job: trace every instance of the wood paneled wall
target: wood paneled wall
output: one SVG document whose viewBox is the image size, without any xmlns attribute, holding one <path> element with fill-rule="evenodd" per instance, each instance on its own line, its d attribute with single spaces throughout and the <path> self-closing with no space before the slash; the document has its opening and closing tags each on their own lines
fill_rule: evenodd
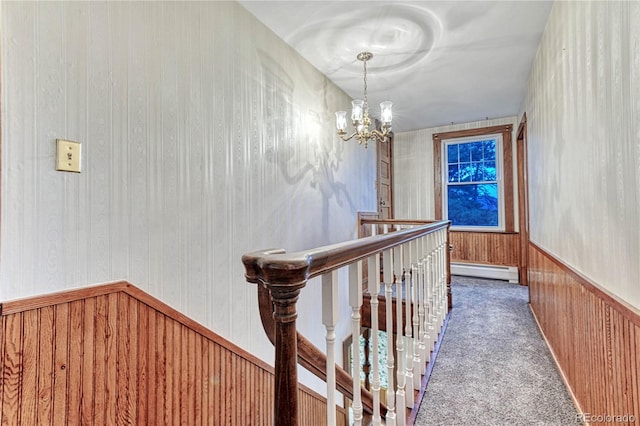
<svg viewBox="0 0 640 426">
<path fill-rule="evenodd" d="M 274 383 L 272 367 L 126 282 L 111 284 L 2 304 L 0 320 L 0 361 L 3 369 L 0 378 L 0 415 L 2 424 L 72 424 L 227 425 L 272 424 Z M 300 386 L 300 424 L 326 424 L 326 401 L 320 395 Z M 337 417 L 344 423 L 345 415 L 342 410 Z"/>
<path fill-rule="evenodd" d="M 633 415 L 636 421 L 630 423 L 640 425 L 640 313 L 609 294 L 534 244 L 529 245 L 529 282 L 531 307 L 542 331 L 582 411 L 594 415 Z"/>
<path fill-rule="evenodd" d="M 450 231 L 450 242 L 453 246 L 453 251 L 451 257 L 451 262 L 464 262 L 510 266 L 519 266 L 519 233 L 513 233 L 481 232 L 459 231 Z"/>
</svg>

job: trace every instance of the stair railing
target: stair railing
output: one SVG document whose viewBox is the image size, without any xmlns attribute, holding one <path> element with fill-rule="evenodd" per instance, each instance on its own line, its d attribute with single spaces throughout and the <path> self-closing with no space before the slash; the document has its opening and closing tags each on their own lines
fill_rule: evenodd
<svg viewBox="0 0 640 426">
<path fill-rule="evenodd" d="M 383 417 L 387 425 L 406 425 L 407 409 L 413 408 L 414 391 L 419 389 L 420 378 L 447 313 L 447 282 L 448 230 L 451 222 L 444 221 L 425 224 L 385 224 L 380 234 L 296 253 L 287 253 L 283 250 L 267 250 L 244 254 L 243 259 L 247 282 L 260 284 L 269 292 L 272 305 L 275 354 L 274 425 L 298 425 L 297 377 L 298 347 L 299 338 L 296 328 L 296 305 L 300 292 L 311 278 L 322 276 L 322 320 L 326 330 L 326 346 L 327 418 L 329 424 L 336 424 L 336 411 L 335 390 L 337 386 L 335 355 L 335 328 L 338 321 L 338 270 L 344 267 L 349 269 L 349 300 L 353 338 L 353 371 L 359 372 L 362 366 L 359 358 L 363 278 L 363 260 L 367 261 L 367 284 L 371 298 L 371 322 L 374 326 L 372 338 L 374 356 L 372 372 L 372 424 L 381 424 Z M 380 404 L 380 371 L 377 360 L 377 306 L 381 285 L 384 285 L 386 325 L 395 325 L 392 333 L 387 332 L 387 404 Z M 354 424 L 360 425 L 364 419 L 359 374 L 353 376 L 352 405 Z M 397 300 L 395 314 L 392 299 L 395 294 Z M 393 339 L 395 333 L 396 352 L 394 358 Z M 379 279 L 382 261 L 383 280 Z M 371 229 L 378 234 L 378 225 Z"/>
</svg>

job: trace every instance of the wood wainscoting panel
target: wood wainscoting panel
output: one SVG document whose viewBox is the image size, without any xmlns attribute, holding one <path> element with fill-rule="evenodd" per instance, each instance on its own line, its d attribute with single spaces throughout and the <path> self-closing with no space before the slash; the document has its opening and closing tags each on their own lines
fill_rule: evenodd
<svg viewBox="0 0 640 426">
<path fill-rule="evenodd" d="M 519 266 L 520 261 L 519 256 L 519 233 L 478 232 L 468 231 L 456 231 L 452 230 L 450 233 L 450 242 L 453 246 L 453 250 L 451 254 L 451 262 L 462 262 L 508 266 Z"/>
<path fill-rule="evenodd" d="M 624 303 L 564 264 L 541 248 L 531 242 L 529 249 L 529 283 L 531 308 L 581 412 L 596 416 L 634 416 L 633 420 L 608 422 L 640 425 L 640 312 Z"/>
<path fill-rule="evenodd" d="M 0 360 L 2 367 L 0 378 L 0 423 L 5 424 L 134 424 L 172 425 L 181 424 L 231 425 L 273 425 L 274 376 L 272 367 L 128 283 L 122 282 L 1 304 L 0 322 Z M 326 424 L 326 399 L 306 387 L 299 386 L 299 424 Z M 346 424 L 347 412 L 339 408 L 338 424 Z"/>
</svg>

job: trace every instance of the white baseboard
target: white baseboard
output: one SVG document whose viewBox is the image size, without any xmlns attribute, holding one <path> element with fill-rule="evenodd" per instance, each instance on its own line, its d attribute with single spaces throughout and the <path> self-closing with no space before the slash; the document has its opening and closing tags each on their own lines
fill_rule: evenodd
<svg viewBox="0 0 640 426">
<path fill-rule="evenodd" d="M 518 283 L 519 281 L 518 271 L 517 267 L 509 266 L 484 265 L 478 264 L 456 263 L 452 262 L 451 265 L 451 274 L 454 275 L 468 276 L 493 279 L 507 280 L 511 283 Z"/>
</svg>

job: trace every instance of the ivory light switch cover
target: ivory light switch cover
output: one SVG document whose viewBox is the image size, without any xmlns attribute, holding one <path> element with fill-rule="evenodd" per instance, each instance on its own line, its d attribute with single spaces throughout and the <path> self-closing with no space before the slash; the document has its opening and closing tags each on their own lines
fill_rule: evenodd
<svg viewBox="0 0 640 426">
<path fill-rule="evenodd" d="M 81 171 L 81 144 L 77 142 L 57 139 L 57 153 L 56 170 L 80 173 Z"/>
</svg>

